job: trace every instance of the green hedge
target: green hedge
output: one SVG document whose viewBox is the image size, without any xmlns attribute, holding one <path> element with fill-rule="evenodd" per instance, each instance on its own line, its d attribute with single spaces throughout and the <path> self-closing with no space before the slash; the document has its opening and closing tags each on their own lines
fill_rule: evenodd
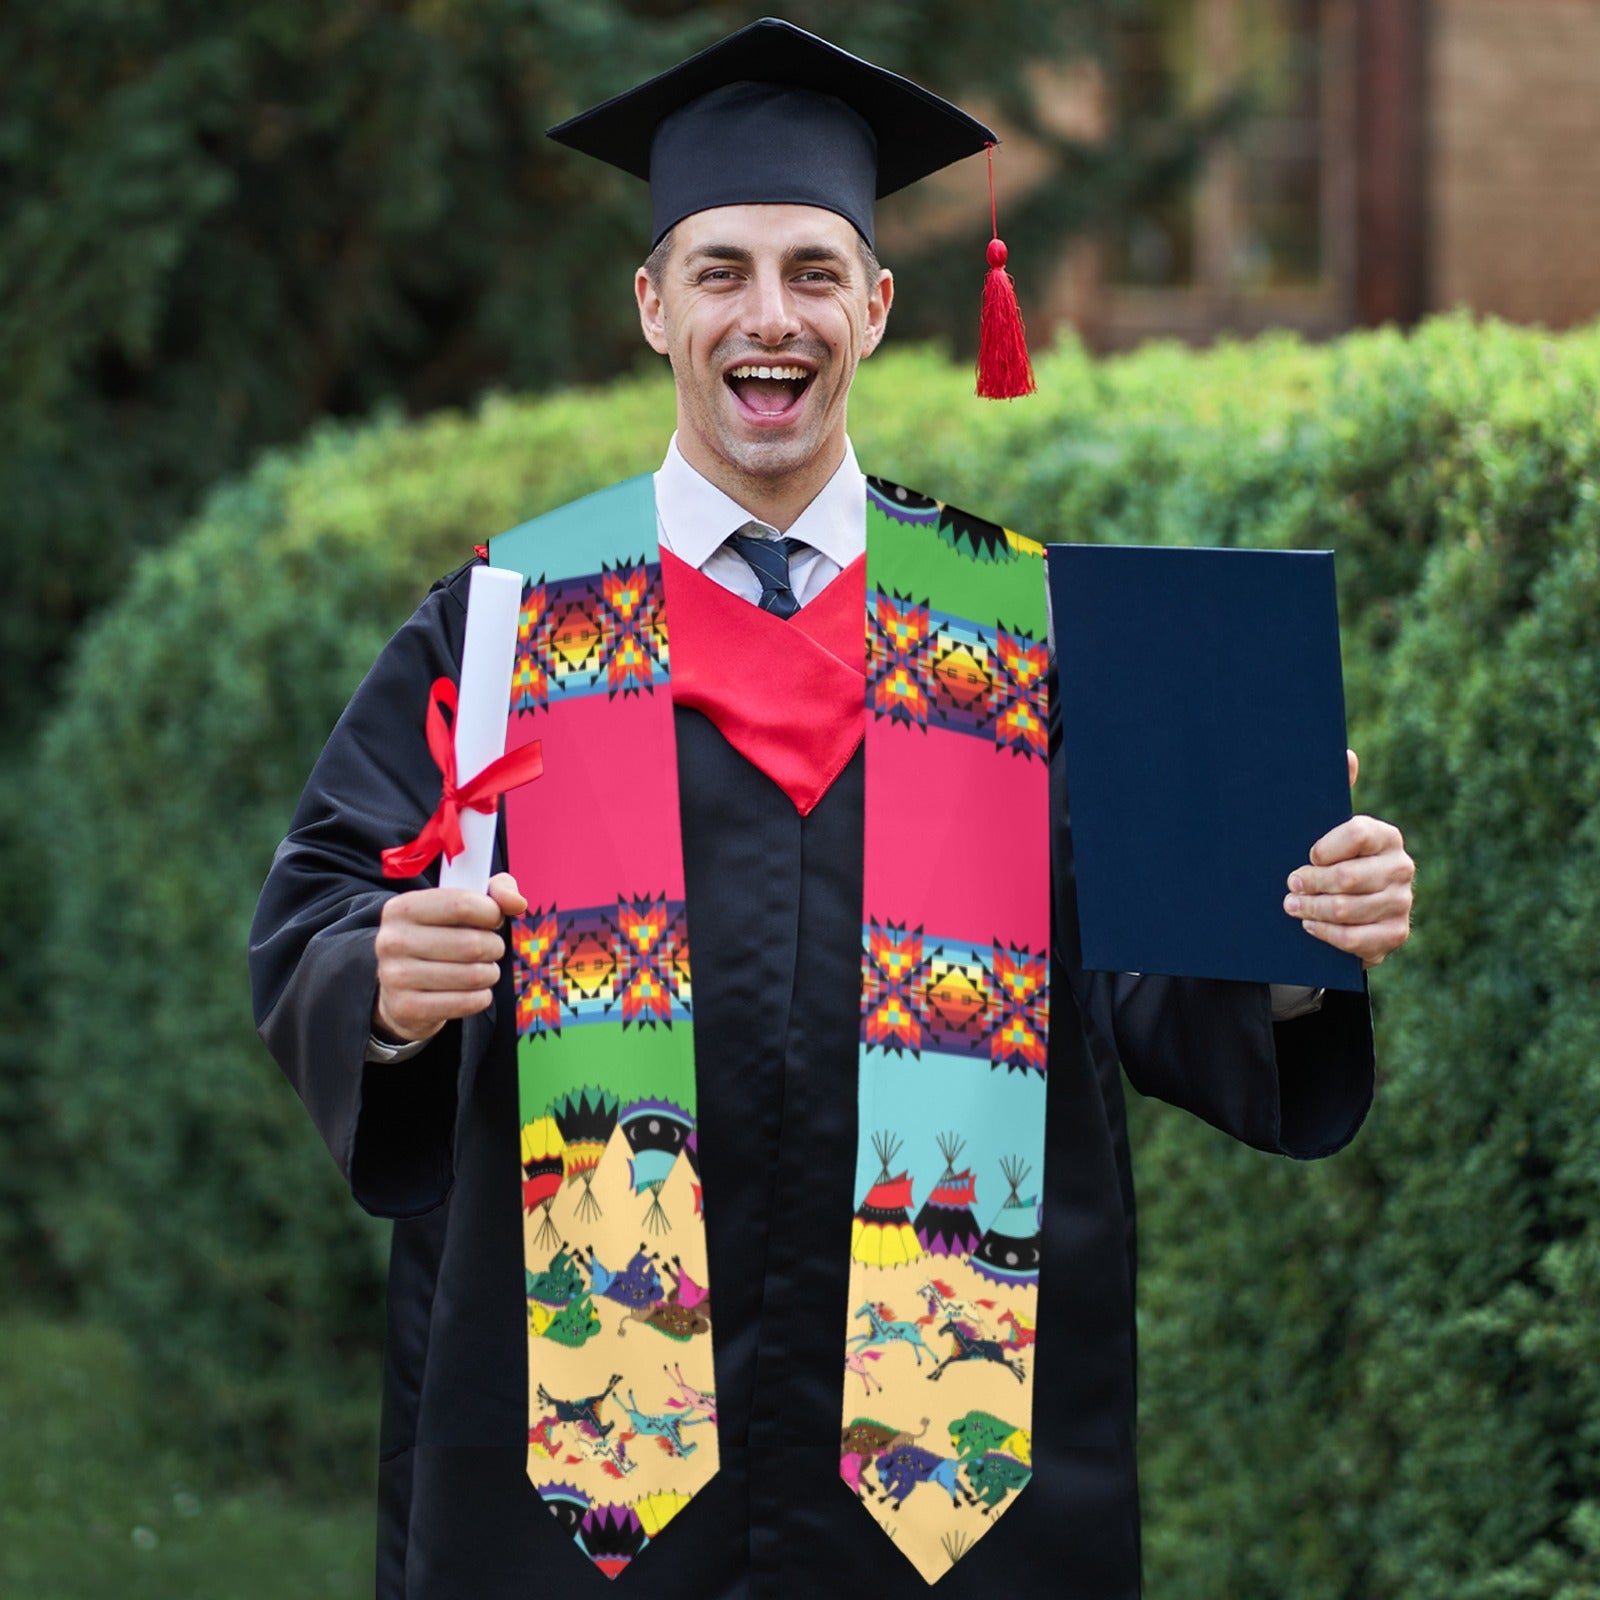
<svg viewBox="0 0 1600 1600">
<path fill-rule="evenodd" d="M 1302 1172 L 1255 1160 L 1170 1115 L 1143 1118 L 1145 1459 L 1154 1594 L 1435 1599 L 1600 1595 L 1600 1248 L 1600 908 L 1600 341 L 1592 331 L 1564 339 L 1449 323 L 1430 326 L 1407 348 L 1359 338 L 1328 354 L 1340 397 L 1324 414 L 1329 448 L 1286 461 L 1285 498 L 1313 483 L 1305 527 L 1338 530 L 1353 738 L 1365 757 L 1364 802 L 1401 821 L 1420 864 L 1416 936 L 1377 978 L 1381 1095 L 1367 1131 L 1345 1157 Z"/>
<path fill-rule="evenodd" d="M 1281 338 L 1199 354 L 1162 346 L 1102 364 L 1067 346 L 1040 361 L 1041 397 L 1005 407 L 970 400 L 970 376 L 928 351 L 893 352 L 862 368 L 852 429 L 864 464 L 1048 538 L 1337 547 L 1353 740 L 1365 758 L 1360 800 L 1400 821 L 1421 864 L 1417 937 L 1375 980 L 1384 1079 L 1370 1126 L 1349 1153 L 1311 1169 L 1259 1158 L 1162 1107 L 1135 1107 L 1143 1244 L 1142 1386 L 1150 1593 L 1158 1600 L 1600 1595 L 1599 1259 L 1590 1222 L 1600 1178 L 1600 911 L 1600 330 L 1555 337 L 1453 319 L 1315 348 Z M 488 532 L 658 459 L 672 407 L 664 382 L 635 380 L 601 393 L 489 404 L 477 418 L 326 432 L 216 497 L 183 541 L 152 559 L 80 655 L 72 695 L 50 729 L 44 780 L 63 797 L 54 817 L 46 1107 L 55 1167 L 48 1212 L 64 1270 L 132 1335 L 193 1424 L 264 1460 L 359 1473 L 375 1395 L 381 1241 L 348 1204 L 308 1124 L 250 1034 L 241 949 L 254 895 L 304 774 L 348 690 L 423 586 Z"/>
</svg>

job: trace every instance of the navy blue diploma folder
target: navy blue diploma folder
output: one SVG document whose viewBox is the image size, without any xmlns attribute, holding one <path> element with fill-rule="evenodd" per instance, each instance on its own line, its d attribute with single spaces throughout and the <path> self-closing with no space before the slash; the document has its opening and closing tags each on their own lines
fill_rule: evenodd
<svg viewBox="0 0 1600 1600">
<path fill-rule="evenodd" d="M 1060 545 L 1048 550 L 1049 579 L 1084 967 L 1094 969 L 1362 989 L 1360 960 L 1311 936 L 1281 908 L 1290 871 L 1308 862 L 1312 842 L 1351 815 L 1333 556 L 1326 552 Z"/>
</svg>

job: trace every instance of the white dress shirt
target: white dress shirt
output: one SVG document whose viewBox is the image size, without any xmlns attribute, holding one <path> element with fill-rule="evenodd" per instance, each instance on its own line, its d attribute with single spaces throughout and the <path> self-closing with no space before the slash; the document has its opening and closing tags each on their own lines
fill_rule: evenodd
<svg viewBox="0 0 1600 1600">
<path fill-rule="evenodd" d="M 843 460 L 829 481 L 783 534 L 750 513 L 691 467 L 680 453 L 674 433 L 660 470 L 654 476 L 659 543 L 676 557 L 752 603 L 760 602 L 761 582 L 752 568 L 726 540 L 740 530 L 769 538 L 792 537 L 808 547 L 795 553 L 789 564 L 791 590 L 802 605 L 819 593 L 865 549 L 866 482 L 847 439 Z"/>
</svg>

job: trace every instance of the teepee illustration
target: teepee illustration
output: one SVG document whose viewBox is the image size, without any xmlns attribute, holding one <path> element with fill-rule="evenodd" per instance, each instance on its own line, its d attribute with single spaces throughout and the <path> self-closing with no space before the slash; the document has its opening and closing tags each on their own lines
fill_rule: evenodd
<svg viewBox="0 0 1600 1600">
<path fill-rule="evenodd" d="M 971 1265 L 986 1278 L 1001 1285 L 1038 1285 L 1040 1253 L 1039 1208 L 1037 1196 L 1021 1198 L 1020 1189 L 1030 1170 L 1018 1156 L 1002 1160 L 1002 1170 L 1009 1186 L 1008 1200 L 986 1232 L 971 1260 Z"/>
<path fill-rule="evenodd" d="M 907 1170 L 891 1177 L 890 1167 L 903 1142 L 885 1132 L 874 1135 L 873 1146 L 882 1170 L 855 1214 L 852 1229 L 852 1259 L 870 1266 L 891 1267 L 919 1259 L 924 1252 L 909 1219 L 912 1183 Z"/>
<path fill-rule="evenodd" d="M 939 1137 L 938 1144 L 945 1161 L 944 1171 L 916 1217 L 915 1232 L 924 1251 L 930 1255 L 969 1257 L 980 1245 L 982 1234 L 973 1215 L 976 1177 L 970 1169 L 956 1170 L 956 1163 L 966 1143 L 952 1131 Z"/>
<path fill-rule="evenodd" d="M 588 1087 L 567 1094 L 552 1104 L 552 1114 L 564 1141 L 562 1154 L 564 1175 L 567 1184 L 582 1183 L 582 1193 L 577 1204 L 577 1216 L 586 1222 L 592 1222 L 600 1217 L 600 1207 L 592 1192 L 592 1181 L 618 1117 L 618 1097 L 608 1091 Z"/>
</svg>

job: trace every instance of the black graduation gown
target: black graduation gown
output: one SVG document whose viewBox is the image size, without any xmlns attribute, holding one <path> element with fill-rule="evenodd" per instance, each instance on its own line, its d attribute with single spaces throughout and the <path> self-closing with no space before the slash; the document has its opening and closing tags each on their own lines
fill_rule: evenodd
<svg viewBox="0 0 1600 1600">
<path fill-rule="evenodd" d="M 394 1220 L 381 1453 L 377 1592 L 385 1600 L 487 1600 L 615 1592 L 562 1531 L 526 1480 L 526 1354 L 513 1001 L 508 970 L 491 1014 L 450 1029 L 403 1065 L 363 1065 L 375 979 L 373 931 L 386 894 L 378 852 L 415 834 L 437 799 L 438 779 L 422 738 L 426 686 L 459 670 L 467 568 L 437 586 L 375 664 L 326 745 L 265 886 L 252 936 L 252 970 L 260 1032 L 296 1087 L 361 1205 Z M 927 1588 L 838 1478 L 840 1402 L 855 1154 L 863 765 L 860 752 L 807 819 L 698 712 L 678 708 L 676 722 L 695 998 L 700 1121 L 720 1422 L 721 1472 L 618 1583 L 659 1600 L 794 1600 L 858 1583 L 880 1600 L 912 1600 Z M 1062 1600 L 1130 1600 L 1139 1590 L 1135 1407 L 1133 1200 L 1118 1057 L 1139 1089 L 1183 1106 L 1251 1145 L 1308 1158 L 1348 1141 L 1366 1112 L 1374 1076 L 1366 997 L 1329 992 L 1320 1014 L 1274 1027 L 1265 986 L 1085 974 L 1076 968 L 1075 904 L 1060 757 L 1053 761 L 1055 954 L 1032 1482 L 937 1588 L 943 1600 L 1047 1593 Z"/>
</svg>

